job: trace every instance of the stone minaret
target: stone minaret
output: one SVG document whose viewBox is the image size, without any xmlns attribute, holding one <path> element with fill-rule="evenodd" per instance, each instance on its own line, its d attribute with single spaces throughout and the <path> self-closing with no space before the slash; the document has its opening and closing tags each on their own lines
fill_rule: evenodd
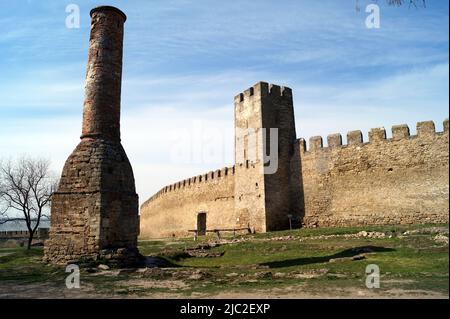
<svg viewBox="0 0 450 319">
<path fill-rule="evenodd" d="M 96 260 L 104 258 L 120 265 L 128 265 L 137 262 L 140 257 L 137 248 L 137 239 L 139 227 L 138 202 L 132 168 L 120 141 L 120 107 L 123 39 L 123 26 L 127 16 L 117 8 L 107 6 L 91 9 L 91 30 L 86 80 L 81 141 L 65 163 L 58 189 L 52 198 L 50 239 L 45 243 L 45 260 L 52 263 L 61 264 L 86 260 Z"/>
</svg>

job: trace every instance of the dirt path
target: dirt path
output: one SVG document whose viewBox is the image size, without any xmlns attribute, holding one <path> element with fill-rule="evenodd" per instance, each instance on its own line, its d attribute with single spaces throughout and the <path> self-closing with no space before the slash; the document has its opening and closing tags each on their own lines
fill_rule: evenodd
<svg viewBox="0 0 450 319">
<path fill-rule="evenodd" d="M 390 299 L 395 298 L 400 299 L 404 298 L 423 299 L 447 299 L 450 297 L 445 294 L 431 291 L 417 290 L 393 289 L 380 291 L 355 288 L 345 288 L 327 289 L 327 292 L 308 291 L 298 286 L 287 287 L 283 288 L 273 288 L 269 290 L 257 290 L 245 292 L 235 291 L 231 291 L 214 294 L 194 293 L 186 298 L 197 299 L 325 299 L 362 299 L 373 298 Z M 150 298 L 163 298 L 174 299 L 185 298 L 187 296 L 177 293 L 163 293 L 133 294 L 124 295 L 118 294 L 100 294 L 95 291 L 94 287 L 90 286 L 84 287 L 80 289 L 67 289 L 64 287 L 57 287 L 51 284 L 44 283 L 34 284 L 23 284 L 19 285 L 11 283 L 3 283 L 0 287 L 0 298 L 31 298 L 35 299 L 50 298 L 108 298 L 118 299 L 125 298 L 137 298 L 141 299 Z"/>
<path fill-rule="evenodd" d="M 394 289 L 381 292 L 375 292 L 368 290 L 363 290 L 355 288 L 337 289 L 327 289 L 327 293 L 319 292 L 302 291 L 296 290 L 291 290 L 288 287 L 284 289 L 273 289 L 269 291 L 260 291 L 244 293 L 238 292 L 226 292 L 211 296 L 197 296 L 200 298 L 215 298 L 219 299 L 223 298 L 240 299 L 449 299 L 448 295 L 440 293 L 421 290 L 412 290 Z"/>
</svg>

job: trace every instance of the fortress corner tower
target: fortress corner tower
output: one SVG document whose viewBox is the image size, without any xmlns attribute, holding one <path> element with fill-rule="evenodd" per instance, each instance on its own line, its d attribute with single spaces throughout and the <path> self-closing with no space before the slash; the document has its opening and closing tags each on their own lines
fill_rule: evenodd
<svg viewBox="0 0 450 319">
<path fill-rule="evenodd" d="M 140 257 L 137 248 L 137 239 L 139 228 L 138 203 L 132 168 L 120 141 L 120 105 L 122 66 L 123 28 L 126 17 L 124 13 L 115 7 L 103 6 L 91 10 L 91 27 L 83 113 L 83 120 L 81 141 L 66 161 L 57 191 L 52 198 L 50 239 L 45 244 L 45 261 L 56 264 L 63 264 L 85 260 L 96 260 L 104 258 L 119 265 L 130 265 L 136 263 Z"/>
<path fill-rule="evenodd" d="M 261 232 L 285 229 L 289 229 L 289 220 L 288 215 L 298 214 L 299 209 L 292 204 L 290 182 L 296 172 L 291 171 L 291 160 L 294 154 L 294 146 L 296 139 L 293 104 L 292 89 L 262 82 L 259 83 L 239 94 L 235 98 L 235 210 L 236 219 L 240 227 L 248 225 L 256 231 Z"/>
</svg>

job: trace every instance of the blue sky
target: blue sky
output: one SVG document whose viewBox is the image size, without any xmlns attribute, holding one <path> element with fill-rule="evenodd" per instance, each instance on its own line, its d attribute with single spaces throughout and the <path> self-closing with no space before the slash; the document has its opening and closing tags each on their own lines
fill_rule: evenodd
<svg viewBox="0 0 450 319">
<path fill-rule="evenodd" d="M 122 141 L 133 166 L 141 202 L 164 185 L 233 163 L 233 96 L 261 80 L 291 87 L 294 91 L 295 112 L 298 138 L 339 132 L 343 134 L 350 130 L 361 129 L 366 139 L 369 128 L 384 126 L 390 136 L 391 125 L 407 123 L 414 134 L 416 121 L 434 120 L 438 130 L 442 130 L 442 121 L 448 117 L 449 85 L 448 1 L 427 0 L 427 8 L 389 7 L 380 0 L 381 29 L 368 29 L 365 25 L 367 1 L 359 0 L 361 11 L 355 10 L 356 0 L 312 1 L 203 1 L 64 1 L 0 0 L 0 158 L 26 154 L 49 157 L 58 175 L 67 157 L 79 141 L 91 8 L 101 4 L 115 5 L 126 13 L 122 105 Z M 79 5 L 81 12 L 80 29 L 69 29 L 65 27 L 66 6 L 71 3 Z"/>
</svg>

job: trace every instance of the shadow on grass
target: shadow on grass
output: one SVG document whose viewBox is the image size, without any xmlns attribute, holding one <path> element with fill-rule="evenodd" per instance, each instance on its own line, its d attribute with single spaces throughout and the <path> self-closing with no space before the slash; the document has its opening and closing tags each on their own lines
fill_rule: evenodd
<svg viewBox="0 0 450 319">
<path fill-rule="evenodd" d="M 184 267 L 173 262 L 168 258 L 164 256 L 144 256 L 144 257 L 142 261 L 139 266 L 139 267 L 158 268 L 177 268 Z"/>
<path fill-rule="evenodd" d="M 270 268 L 277 268 L 295 266 L 305 265 L 328 262 L 332 259 L 343 258 L 354 257 L 363 253 L 378 252 L 391 252 L 396 250 L 392 248 L 369 246 L 362 246 L 360 247 L 356 247 L 342 251 L 338 253 L 331 255 L 327 256 L 311 257 L 307 257 L 278 261 L 262 263 L 259 265 L 267 266 Z"/>
</svg>

